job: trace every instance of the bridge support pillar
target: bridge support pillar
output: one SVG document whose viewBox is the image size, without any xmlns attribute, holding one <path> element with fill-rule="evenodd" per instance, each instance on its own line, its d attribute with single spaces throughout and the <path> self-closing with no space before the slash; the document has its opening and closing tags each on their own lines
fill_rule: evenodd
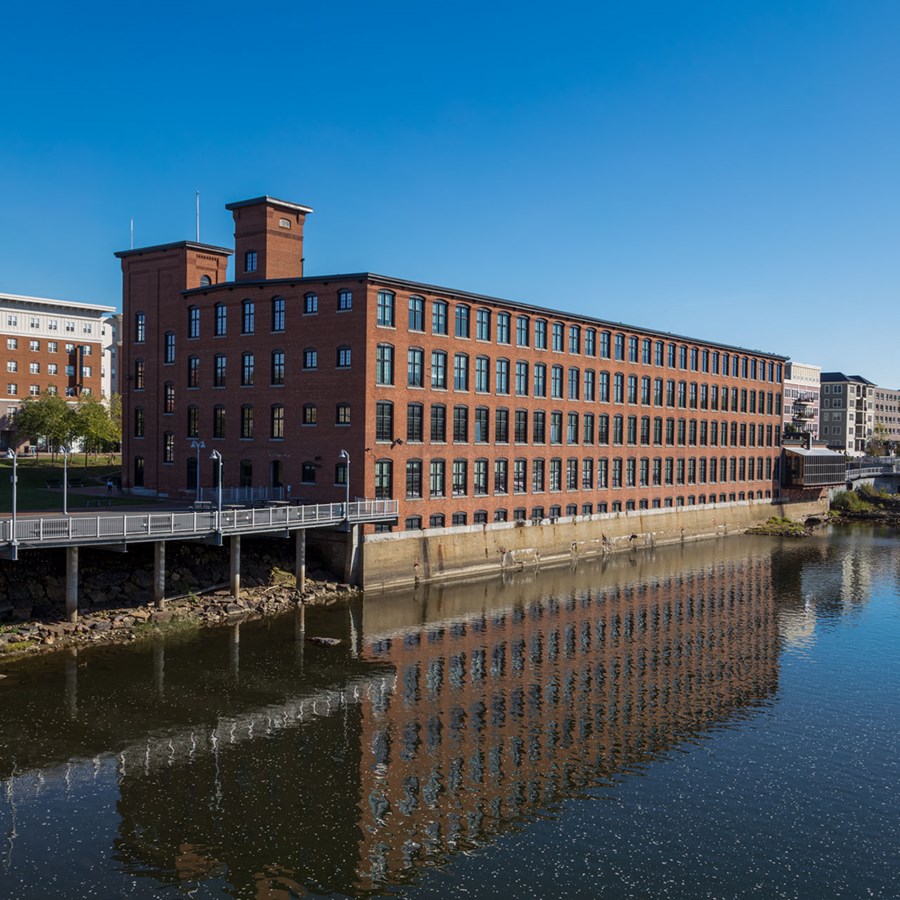
<svg viewBox="0 0 900 900">
<path fill-rule="evenodd" d="M 233 535 L 230 540 L 230 590 L 233 597 L 237 600 L 240 593 L 240 576 L 241 554 L 241 539 L 240 535 Z"/>
<path fill-rule="evenodd" d="M 296 606 L 294 627 L 295 629 L 295 661 L 301 669 L 303 665 L 305 634 L 305 605 L 301 602 Z"/>
<path fill-rule="evenodd" d="M 165 602 L 165 541 L 156 541 L 154 545 L 153 593 L 153 602 L 158 609 L 164 608 Z"/>
<path fill-rule="evenodd" d="M 78 621 L 78 570 L 79 548 L 75 546 L 68 546 L 66 550 L 66 592 L 65 597 L 66 617 L 69 622 L 74 623 Z"/>
<path fill-rule="evenodd" d="M 306 529 L 298 529 L 295 533 L 295 566 L 296 586 L 298 591 L 302 593 L 305 589 L 306 573 Z"/>
<path fill-rule="evenodd" d="M 345 564 L 344 581 L 349 584 L 356 584 L 358 580 L 361 524 L 349 525 L 346 535 Z"/>
</svg>

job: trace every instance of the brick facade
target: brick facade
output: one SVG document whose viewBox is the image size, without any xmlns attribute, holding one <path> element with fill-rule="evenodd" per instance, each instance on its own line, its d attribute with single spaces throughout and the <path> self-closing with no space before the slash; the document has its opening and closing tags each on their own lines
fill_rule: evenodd
<svg viewBox="0 0 900 900">
<path fill-rule="evenodd" d="M 15 413 L 26 398 L 52 392 L 75 403 L 86 392 L 100 399 L 108 394 L 114 326 L 109 317 L 115 308 L 52 299 L 0 294 L 0 354 L 4 376 L 3 393 L 6 402 L 0 412 L 0 448 L 19 446 L 14 421 Z"/>
<path fill-rule="evenodd" d="M 213 485 L 210 449 L 221 450 L 226 484 L 291 486 L 291 495 L 320 503 L 344 498 L 340 449 L 350 455 L 350 491 L 353 496 L 392 496 L 400 500 L 400 527 L 538 517 L 772 497 L 780 445 L 784 357 L 686 338 L 369 273 L 302 277 L 302 225 L 309 208 L 265 198 L 229 205 L 235 214 L 238 281 L 224 281 L 228 250 L 188 242 L 120 253 L 124 277 L 125 484 L 133 487 L 143 458 L 143 486 L 169 495 L 193 489 L 191 438 L 204 440 L 200 482 Z M 240 271 L 253 251 L 256 272 Z M 143 315 L 143 341 L 136 340 L 137 317 Z M 142 365 L 143 388 L 135 387 L 137 364 Z M 283 353 L 283 371 L 272 355 Z"/>
</svg>

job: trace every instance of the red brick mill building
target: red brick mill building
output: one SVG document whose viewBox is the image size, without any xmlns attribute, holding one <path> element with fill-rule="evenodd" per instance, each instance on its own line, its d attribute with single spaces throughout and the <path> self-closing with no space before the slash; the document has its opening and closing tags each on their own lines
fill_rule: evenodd
<svg viewBox="0 0 900 900">
<path fill-rule="evenodd" d="M 303 228 L 309 207 L 265 197 L 229 204 L 235 220 L 235 280 L 225 280 L 230 249 L 188 241 L 123 251 L 124 330 L 122 351 L 125 487 L 189 498 L 195 489 L 197 452 L 190 443 L 201 439 L 200 476 L 205 489 L 216 483 L 210 450 L 222 453 L 224 486 L 254 486 L 313 502 L 341 501 L 348 473 L 339 451 L 350 454 L 350 495 L 399 499 L 399 530 L 772 498 L 780 449 L 784 357 L 376 274 L 304 275 Z"/>
</svg>

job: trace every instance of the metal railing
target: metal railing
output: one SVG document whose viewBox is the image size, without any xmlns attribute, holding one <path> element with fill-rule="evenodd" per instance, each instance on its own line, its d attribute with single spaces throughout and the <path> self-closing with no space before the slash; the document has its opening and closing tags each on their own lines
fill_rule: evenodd
<svg viewBox="0 0 900 900">
<path fill-rule="evenodd" d="M 71 544 L 138 541 L 201 537 L 214 532 L 228 535 L 307 527 L 326 527 L 348 521 L 352 524 L 395 520 L 398 513 L 398 500 L 358 500 L 349 504 L 339 503 L 298 506 L 273 506 L 256 509 L 237 509 L 202 511 L 109 514 L 93 516 L 47 517 L 18 517 L 14 536 L 12 519 L 7 519 L 0 523 L 0 544 L 27 546 L 63 546 Z"/>
</svg>

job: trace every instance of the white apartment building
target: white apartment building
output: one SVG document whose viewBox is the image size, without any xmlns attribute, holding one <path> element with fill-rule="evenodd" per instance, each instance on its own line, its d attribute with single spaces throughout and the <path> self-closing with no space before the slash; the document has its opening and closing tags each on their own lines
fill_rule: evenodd
<svg viewBox="0 0 900 900">
<path fill-rule="evenodd" d="M 116 368 L 114 350 L 119 331 L 109 317 L 116 311 L 114 307 L 60 300 L 0 293 L 0 373 L 6 376 L 5 382 L 0 382 L 0 389 L 7 402 L 0 406 L 0 449 L 18 445 L 13 419 L 24 398 L 51 392 L 70 399 L 73 403 L 85 393 L 107 398 L 113 391 Z"/>
<path fill-rule="evenodd" d="M 840 372 L 821 373 L 821 393 L 820 436 L 830 449 L 856 456 L 864 455 L 874 430 L 876 385 L 861 376 L 844 374 Z"/>
<path fill-rule="evenodd" d="M 803 431 L 812 435 L 814 439 L 819 439 L 820 417 L 821 367 L 789 360 L 785 366 L 783 418 L 785 428 L 793 424 L 796 419 Z"/>
</svg>

